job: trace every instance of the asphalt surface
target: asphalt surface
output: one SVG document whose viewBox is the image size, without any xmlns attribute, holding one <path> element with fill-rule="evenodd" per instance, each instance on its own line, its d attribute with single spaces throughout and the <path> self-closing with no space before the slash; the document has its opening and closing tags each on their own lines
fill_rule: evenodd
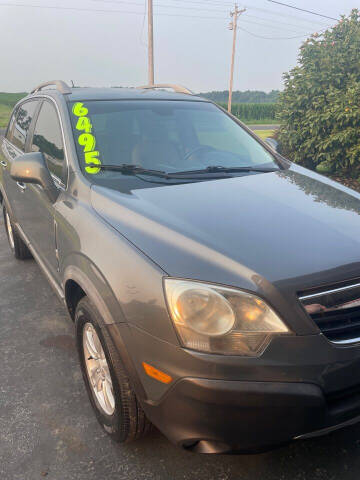
<svg viewBox="0 0 360 480">
<path fill-rule="evenodd" d="M 38 480 L 44 478 L 56 480 L 111 480 L 115 479 L 138 480 L 144 479 L 179 480 L 247 480 L 354 479 L 360 476 L 360 426 L 354 426 L 321 438 L 298 442 L 266 454 L 242 456 L 204 456 L 185 452 L 172 445 L 157 431 L 152 432 L 147 438 L 130 445 L 117 445 L 110 440 L 97 423 L 87 398 L 79 367 L 73 339 L 73 324 L 34 261 L 19 262 L 13 258 L 7 243 L 2 220 L 0 222 L 0 480 Z"/>
</svg>

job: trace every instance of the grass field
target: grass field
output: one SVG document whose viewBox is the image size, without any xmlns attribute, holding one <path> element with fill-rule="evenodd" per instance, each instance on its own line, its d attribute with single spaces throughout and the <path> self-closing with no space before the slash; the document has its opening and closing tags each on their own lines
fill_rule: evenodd
<svg viewBox="0 0 360 480">
<path fill-rule="evenodd" d="M 4 105 L 0 103 L 0 128 L 4 128 L 7 126 L 12 108 L 6 105 Z"/>
<path fill-rule="evenodd" d="M 13 107 L 17 102 L 27 94 L 23 92 L 17 93 L 8 93 L 0 92 L 0 128 L 4 128 L 7 126 L 11 112 Z"/>
<path fill-rule="evenodd" d="M 243 122 L 247 124 L 248 125 L 279 125 L 279 121 L 275 119 L 264 119 L 262 120 L 247 120 Z"/>
<path fill-rule="evenodd" d="M 275 132 L 275 130 L 256 130 L 255 132 L 260 138 L 264 140 L 265 139 L 268 137 L 271 137 Z"/>
</svg>

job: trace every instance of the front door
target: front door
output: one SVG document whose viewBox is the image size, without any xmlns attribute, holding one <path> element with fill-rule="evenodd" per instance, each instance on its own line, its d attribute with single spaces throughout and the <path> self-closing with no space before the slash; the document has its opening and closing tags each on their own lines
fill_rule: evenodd
<svg viewBox="0 0 360 480">
<path fill-rule="evenodd" d="M 39 100 L 29 100 L 17 106 L 13 113 L 4 139 L 1 146 L 0 161 L 0 165 L 2 177 L 2 183 L 4 187 L 4 191 L 11 213 L 13 221 L 17 222 L 22 213 L 24 205 L 24 194 L 26 186 L 20 182 L 17 182 L 11 178 L 10 173 L 11 164 L 16 161 L 17 157 L 25 152 L 25 147 L 28 139 L 29 129 L 39 105 Z"/>
<path fill-rule="evenodd" d="M 33 184 L 27 184 L 23 194 L 24 206 L 21 210 L 21 214 L 18 220 L 25 234 L 28 238 L 39 256 L 55 280 L 59 280 L 56 238 L 56 201 L 54 205 L 40 186 Z M 43 152 L 49 170 L 60 193 L 58 202 L 61 198 L 61 193 L 65 190 L 67 181 L 67 171 L 62 133 L 58 113 L 51 100 L 43 100 L 28 146 L 28 151 Z"/>
</svg>

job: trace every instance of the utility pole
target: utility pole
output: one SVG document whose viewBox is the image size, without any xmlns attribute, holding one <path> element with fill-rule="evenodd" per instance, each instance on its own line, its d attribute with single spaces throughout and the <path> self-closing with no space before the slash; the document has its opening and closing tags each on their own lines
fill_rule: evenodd
<svg viewBox="0 0 360 480">
<path fill-rule="evenodd" d="M 234 72 L 235 56 L 236 50 L 237 28 L 237 21 L 239 16 L 247 10 L 245 8 L 240 10 L 235 3 L 235 10 L 230 12 L 230 15 L 233 19 L 230 24 L 229 29 L 233 31 L 233 41 L 232 54 L 231 65 L 230 82 L 229 93 L 228 106 L 228 110 L 231 114 L 232 102 L 233 80 Z"/>
<path fill-rule="evenodd" d="M 154 57 L 153 34 L 153 0 L 148 0 L 148 81 L 149 85 L 154 85 Z"/>
</svg>

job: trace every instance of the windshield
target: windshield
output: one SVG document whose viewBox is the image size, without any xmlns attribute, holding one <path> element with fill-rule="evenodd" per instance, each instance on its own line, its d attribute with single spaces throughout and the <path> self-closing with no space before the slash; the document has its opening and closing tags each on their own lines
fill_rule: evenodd
<svg viewBox="0 0 360 480">
<path fill-rule="evenodd" d="M 238 124 L 219 108 L 210 103 L 191 101 L 166 101 L 135 100 L 131 101 L 83 101 L 70 104 L 73 129 L 81 168 L 86 175 L 91 175 L 93 181 L 97 179 L 116 178 L 127 173 L 101 168 L 95 168 L 93 164 L 112 165 L 131 165 L 167 173 L 200 171 L 209 167 L 221 167 L 225 168 L 244 167 L 271 169 L 278 168 L 273 156 Z"/>
</svg>

